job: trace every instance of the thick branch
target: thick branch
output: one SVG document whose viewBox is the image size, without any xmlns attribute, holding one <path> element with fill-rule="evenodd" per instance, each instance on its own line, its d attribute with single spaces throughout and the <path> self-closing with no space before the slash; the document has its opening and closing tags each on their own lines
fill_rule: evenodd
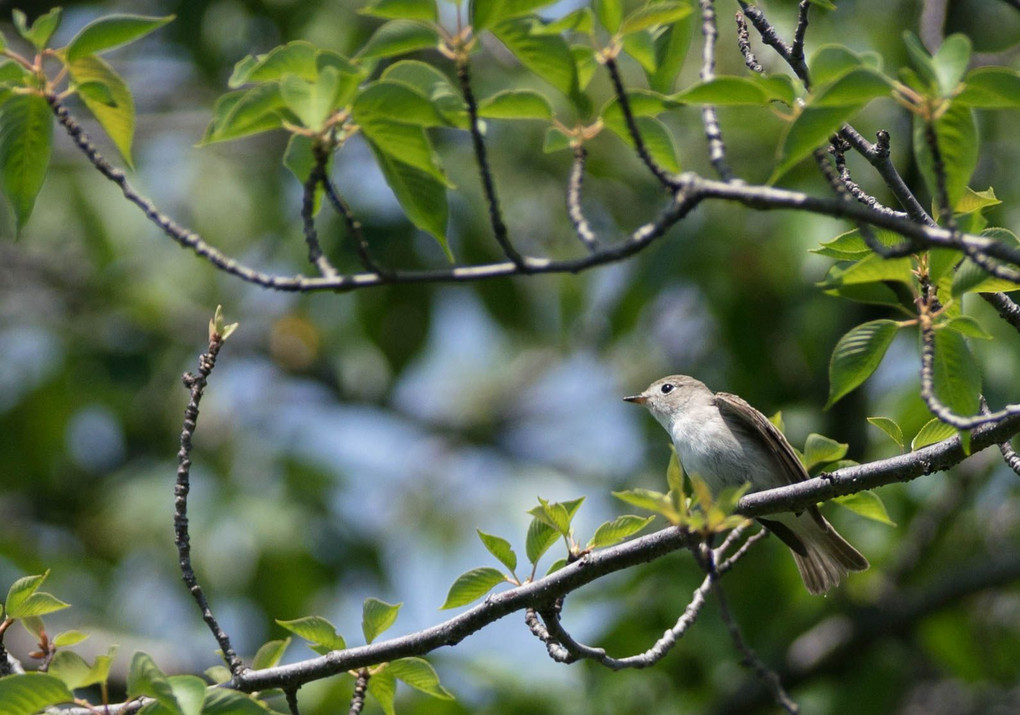
<svg viewBox="0 0 1020 715">
<path fill-rule="evenodd" d="M 858 492 L 897 482 L 909 481 L 921 476 L 945 470 L 964 460 L 969 454 L 964 451 L 958 435 L 909 453 L 866 464 L 851 466 L 788 486 L 749 494 L 743 497 L 738 504 L 738 512 L 749 517 L 784 511 L 796 511 L 835 497 Z M 1020 431 L 1020 418 L 1014 417 L 999 422 L 986 424 L 974 429 L 971 435 L 971 454 L 993 445 L 997 445 Z"/>
</svg>

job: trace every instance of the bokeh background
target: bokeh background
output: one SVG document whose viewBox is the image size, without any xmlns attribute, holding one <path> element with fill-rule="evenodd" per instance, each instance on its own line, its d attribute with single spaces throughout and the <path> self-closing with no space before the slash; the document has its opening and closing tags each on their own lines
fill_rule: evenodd
<svg viewBox="0 0 1020 715">
<path fill-rule="evenodd" d="M 816 286 L 830 262 L 807 251 L 849 227 L 822 217 L 705 204 L 660 242 L 629 261 L 576 275 L 528 277 L 462 285 L 377 288 L 349 294 L 293 295 L 267 291 L 226 276 L 165 238 L 91 168 L 58 129 L 52 168 L 30 223 L 16 241 L 7 205 L 0 210 L 0 584 L 51 569 L 46 588 L 74 606 L 50 618 L 52 632 L 76 627 L 93 633 L 77 650 L 88 657 L 119 643 L 118 678 L 135 648 L 149 651 L 167 672 L 197 672 L 217 662 L 214 643 L 180 581 L 172 538 L 172 494 L 185 392 L 179 381 L 204 347 L 207 322 L 217 304 L 241 327 L 225 348 L 203 404 L 195 445 L 191 510 L 195 565 L 215 611 L 243 655 L 285 633 L 272 621 L 316 614 L 332 619 L 349 643 L 360 643 L 361 601 L 370 596 L 404 604 L 392 634 L 409 633 L 447 618 L 438 609 L 457 574 L 491 562 L 474 529 L 508 537 L 520 553 L 535 500 L 587 497 L 575 525 L 585 541 L 600 522 L 630 510 L 609 492 L 630 487 L 664 488 L 667 438 L 645 413 L 619 400 L 664 374 L 681 371 L 744 397 L 767 413 L 782 410 L 794 445 L 816 431 L 850 444 L 850 456 L 863 461 L 895 454 L 898 448 L 864 420 L 873 414 L 894 417 L 910 435 L 928 420 L 917 394 L 916 344 L 903 335 L 869 383 L 825 413 L 828 355 L 846 329 L 887 313 L 825 296 Z M 895 529 L 830 506 L 825 513 L 874 565 L 825 599 L 807 595 L 782 544 L 767 539 L 726 580 L 734 611 L 750 643 L 769 664 L 794 671 L 792 695 L 811 712 L 1006 712 L 1020 705 L 1020 595 L 1015 582 L 939 604 L 913 618 L 885 621 L 993 558 L 1017 552 L 1017 478 L 990 449 L 951 472 L 881 489 Z M 354 12 L 363 2 L 332 0 L 191 0 L 176 2 L 67 3 L 56 45 L 101 13 L 177 14 L 177 20 L 146 40 L 108 56 L 136 93 L 138 121 L 132 182 L 169 214 L 229 254 L 273 273 L 309 272 L 299 225 L 300 186 L 282 166 L 283 134 L 195 148 L 236 60 L 296 38 L 351 54 L 380 22 Z M 458 700 L 446 704 L 401 690 L 401 712 L 672 713 L 769 710 L 710 605 L 676 650 L 650 671 L 614 673 L 586 664 L 555 665 L 516 614 L 429 658 Z M 568 599 L 564 621 L 576 636 L 621 656 L 645 649 L 675 621 L 700 578 L 688 555 L 677 555 L 598 582 Z M 523 252 L 552 256 L 581 255 L 564 210 L 568 154 L 542 154 L 543 126 L 491 123 L 490 153 L 511 236 Z M 357 211 L 376 256 L 393 267 L 442 266 L 436 242 L 411 228 L 359 140 L 339 154 L 333 178 Z M 620 140 L 607 135 L 592 142 L 584 206 L 602 236 L 621 236 L 657 214 L 666 199 Z M 807 49 L 832 41 L 884 55 L 889 73 L 906 63 L 900 33 L 919 28 L 921 3 L 840 2 L 838 13 L 814 12 Z M 450 243 L 461 262 L 497 260 L 466 135 L 450 130 L 435 137 L 452 180 Z M 993 225 L 1018 226 L 1016 113 L 987 111 L 978 116 L 984 149 L 972 187 L 993 187 L 1004 203 L 989 213 Z M 750 182 L 767 179 L 782 122 L 758 110 L 722 110 L 721 117 L 733 167 Z M 1020 34 L 1020 18 L 1007 2 L 949 2 L 946 30 L 967 32 L 979 53 L 1004 53 Z M 997 339 L 976 345 L 990 404 L 1016 399 L 1018 340 L 982 301 L 967 307 Z M 874 103 L 854 124 L 867 136 L 889 129 L 897 164 L 915 186 L 907 116 L 889 101 Z M 488 38 L 474 69 L 479 96 L 515 85 L 547 89 Z M 683 167 L 709 174 L 698 111 L 686 108 L 670 118 Z M 335 712 L 347 702 L 354 681 L 338 678 L 301 689 L 302 713 Z M 358 270 L 341 223 L 323 213 L 320 238 L 338 265 Z M 719 72 L 740 72 L 730 2 L 720 2 Z M 783 184 L 824 194 L 818 175 L 805 164 Z M 769 2 L 769 17 L 789 36 L 795 3 Z M 116 154 L 80 105 L 71 106 L 110 158 Z M 824 651 L 844 634 L 866 634 L 828 661 Z M 866 167 L 854 165 L 856 179 L 889 202 Z M 678 86 L 696 79 L 697 38 Z M 19 628 L 7 642 L 21 658 L 30 645 Z M 591 86 L 598 106 L 610 93 L 601 76 Z M 32 17 L 53 3 L 19 2 Z M 783 71 L 769 51 L 758 51 L 766 68 Z M 284 660 L 312 655 L 295 642 Z M 624 63 L 630 81 L 640 83 L 637 66 Z M 418 56 L 450 70 L 434 52 Z M 440 2 L 451 27 L 454 6 Z"/>
</svg>

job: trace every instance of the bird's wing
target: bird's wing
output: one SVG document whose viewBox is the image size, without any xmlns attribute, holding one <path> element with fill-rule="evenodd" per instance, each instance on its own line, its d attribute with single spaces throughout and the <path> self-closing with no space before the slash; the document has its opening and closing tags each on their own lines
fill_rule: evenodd
<svg viewBox="0 0 1020 715">
<path fill-rule="evenodd" d="M 758 441 L 759 445 L 774 457 L 780 468 L 779 476 L 784 482 L 791 484 L 808 479 L 809 475 L 786 438 L 762 413 L 738 396 L 721 392 L 715 394 L 715 403 L 725 419 L 738 426 L 745 435 Z M 815 506 L 811 506 L 808 510 L 813 518 L 821 525 L 826 524 Z"/>
</svg>

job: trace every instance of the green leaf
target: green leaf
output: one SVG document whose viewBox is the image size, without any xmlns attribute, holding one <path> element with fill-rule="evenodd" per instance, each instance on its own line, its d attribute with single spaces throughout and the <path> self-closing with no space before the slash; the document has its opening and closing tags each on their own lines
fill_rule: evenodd
<svg viewBox="0 0 1020 715">
<path fill-rule="evenodd" d="M 135 112 L 133 97 L 126 83 L 105 61 L 95 56 L 85 56 L 67 64 L 72 79 L 79 85 L 95 82 L 101 83 L 107 87 L 113 100 L 113 105 L 93 99 L 87 94 L 82 94 L 81 99 L 106 132 L 129 167 L 133 166 L 131 152 L 134 132 Z"/>
<path fill-rule="evenodd" d="M 875 70 L 865 67 L 853 70 L 842 76 L 810 98 L 808 104 L 812 107 L 853 107 L 855 112 L 873 99 L 891 95 L 891 83 L 885 76 Z"/>
<path fill-rule="evenodd" d="M 573 98 L 578 91 L 578 82 L 577 71 L 573 56 L 565 40 L 560 36 L 541 35 L 533 32 L 536 23 L 529 19 L 503 20 L 491 28 L 493 33 L 524 66 L 567 96 Z"/>
<path fill-rule="evenodd" d="M 868 417 L 867 421 L 882 431 L 894 441 L 898 445 L 902 448 L 905 444 L 902 430 L 898 424 L 892 419 L 885 417 Z"/>
<path fill-rule="evenodd" d="M 431 172 L 427 172 L 398 159 L 392 154 L 380 148 L 371 138 L 369 143 L 387 183 L 406 213 L 408 219 L 417 227 L 429 233 L 437 240 L 451 262 L 453 257 L 448 245 L 445 234 L 448 217 L 448 207 L 445 180 L 438 180 Z M 406 126 L 420 132 L 420 128 L 393 124 L 393 126 Z"/>
<path fill-rule="evenodd" d="M 1002 291 L 1007 292 L 1017 290 L 1020 284 L 995 277 L 989 274 L 982 268 L 967 258 L 957 270 L 954 276 L 951 290 L 954 297 L 969 293 L 998 292 Z M 997 227 L 993 227 L 982 231 L 982 235 L 1004 242 L 1014 247 L 1020 245 L 1020 240 L 1009 230 Z"/>
<path fill-rule="evenodd" d="M 586 35 L 592 35 L 594 28 L 594 16 L 591 9 L 586 6 L 565 15 L 561 19 L 550 21 L 543 21 L 540 29 L 536 28 L 535 33 L 558 35 L 568 32 L 574 32 Z"/>
<path fill-rule="evenodd" d="M 698 104 L 709 104 L 721 106 L 766 106 L 776 100 L 788 105 L 793 105 L 795 97 L 793 86 L 789 78 L 783 75 L 764 78 L 726 76 L 695 84 L 683 91 L 670 96 L 671 101 Z"/>
<path fill-rule="evenodd" d="M 560 538 L 560 534 L 551 526 L 538 518 L 534 518 L 529 526 L 526 538 L 526 556 L 531 564 L 536 564 L 552 545 Z"/>
<path fill-rule="evenodd" d="M 49 570 L 43 574 L 34 576 L 23 577 L 14 582 L 9 589 L 5 603 L 5 617 L 13 619 L 25 619 L 41 616 L 70 606 L 49 593 L 38 591 L 39 587 L 48 576 Z"/>
<path fill-rule="evenodd" d="M 148 654 L 143 652 L 136 652 L 133 656 L 130 664 L 127 682 L 127 697 L 132 698 L 143 696 L 151 697 L 173 712 L 178 712 L 176 699 L 169 682 L 163 673 Z"/>
<path fill-rule="evenodd" d="M 402 19 L 435 22 L 438 18 L 438 14 L 435 0 L 372 0 L 368 5 L 357 11 L 362 14 L 389 19 Z"/>
<path fill-rule="evenodd" d="M 396 715 L 395 706 L 396 681 L 393 675 L 387 666 L 380 670 L 376 671 L 369 680 L 367 688 L 368 692 L 377 700 L 385 715 Z"/>
<path fill-rule="evenodd" d="M 966 215 L 971 213 L 980 212 L 987 208 L 998 205 L 1002 203 L 996 196 L 992 187 L 979 192 L 967 187 L 964 193 L 954 206 L 954 213 Z"/>
<path fill-rule="evenodd" d="M 95 664 L 91 667 L 79 654 L 66 650 L 60 650 L 56 653 L 51 661 L 47 672 L 59 678 L 71 690 L 82 688 L 95 684 L 105 683 L 108 678 L 110 667 L 116 647 L 112 647 L 107 655 L 97 656 Z"/>
<path fill-rule="evenodd" d="M 812 154 L 818 148 L 828 142 L 830 136 L 861 109 L 863 105 L 857 106 L 821 106 L 817 107 L 809 105 L 805 107 L 786 129 L 777 154 L 777 165 L 767 183 L 773 184 L 795 165 Z"/>
<path fill-rule="evenodd" d="M 650 29 L 659 25 L 670 24 L 686 17 L 693 11 L 690 5 L 684 2 L 671 2 L 667 1 L 644 6 L 633 11 L 622 21 L 619 30 L 619 34 L 624 36 Z"/>
<path fill-rule="evenodd" d="M 64 648 L 76 645 L 89 638 L 90 634 L 82 631 L 72 629 L 60 633 L 52 639 L 53 645 L 58 648 Z"/>
<path fill-rule="evenodd" d="M 479 567 L 460 575 L 450 588 L 446 600 L 440 608 L 442 610 L 459 607 L 470 603 L 484 595 L 497 585 L 506 581 L 506 576 L 497 569 L 489 567 Z"/>
<path fill-rule="evenodd" d="M 387 155 L 395 162 L 407 165 L 423 172 L 433 179 L 442 183 L 444 190 L 449 185 L 426 132 L 419 126 L 382 119 L 370 113 L 362 113 L 360 103 L 356 103 L 354 109 L 354 117 L 366 138 L 377 151 Z M 445 216 L 441 232 L 445 231 Z"/>
<path fill-rule="evenodd" d="M 543 153 L 551 153 L 568 149 L 571 147 L 571 137 L 558 128 L 554 127 L 550 127 L 546 132 L 545 138 L 543 144 Z"/>
<path fill-rule="evenodd" d="M 75 85 L 74 89 L 82 98 L 87 97 L 91 101 L 111 107 L 116 107 L 116 101 L 109 87 L 104 83 L 97 81 L 92 81 L 82 84 Z"/>
<path fill-rule="evenodd" d="M 649 78 L 649 84 L 652 89 L 659 92 L 669 92 L 673 90 L 675 81 L 680 71 L 692 40 L 695 23 L 695 15 L 691 14 L 674 24 L 663 32 L 659 33 L 655 40 L 656 58 L 656 70 Z"/>
<path fill-rule="evenodd" d="M 935 443 L 940 442 L 953 436 L 957 433 L 956 429 L 950 425 L 941 421 L 937 418 L 933 418 L 923 426 L 915 436 L 911 442 L 911 451 L 916 450 Z"/>
<path fill-rule="evenodd" d="M 918 79 L 932 92 L 938 90 L 938 77 L 930 54 L 916 35 L 906 30 L 902 35 L 911 62 L 917 72 Z"/>
<path fill-rule="evenodd" d="M 667 467 L 666 477 L 669 488 L 668 496 L 672 506 L 678 515 L 686 512 L 686 492 L 684 478 L 684 470 L 678 459 L 674 446 L 670 443 L 670 458 Z"/>
<path fill-rule="evenodd" d="M 167 680 L 173 692 L 180 715 L 202 715 L 206 689 L 206 683 L 196 675 L 170 675 Z"/>
<path fill-rule="evenodd" d="M 565 567 L 568 563 L 568 559 L 565 557 L 561 557 L 552 563 L 546 572 L 546 576 L 547 576 Z"/>
<path fill-rule="evenodd" d="M 16 29 L 23 38 L 33 44 L 41 52 L 47 45 L 52 35 L 60 24 L 62 10 L 59 6 L 37 18 L 30 28 L 27 24 L 27 18 L 23 11 L 17 10 L 12 10 L 12 18 Z"/>
<path fill-rule="evenodd" d="M 512 572 L 516 569 L 517 563 L 517 556 L 510 544 L 507 540 L 497 536 L 485 533 L 479 529 L 476 529 L 477 534 L 488 551 L 502 563 L 508 570 Z"/>
<path fill-rule="evenodd" d="M 271 640 L 263 644 L 256 652 L 252 660 L 251 668 L 257 670 L 272 667 L 278 664 L 284 653 L 291 641 L 290 637 L 283 639 Z"/>
<path fill-rule="evenodd" d="M 11 60 L 2 60 L 0 63 L 0 90 L 7 86 L 25 86 L 29 84 L 30 75 L 20 64 Z M 0 94 L 0 104 L 3 100 L 3 94 Z"/>
<path fill-rule="evenodd" d="M 25 224 L 31 215 L 37 196 L 43 185 L 51 156 L 53 119 L 49 104 L 41 96 L 34 94 L 17 94 L 10 97 L 0 105 L 0 188 L 13 208 L 18 232 Z"/>
<path fill-rule="evenodd" d="M 309 616 L 291 620 L 284 620 L 276 619 L 277 624 L 304 639 L 321 647 L 323 649 L 313 648 L 317 652 L 323 653 L 335 650 L 343 650 L 347 647 L 344 638 L 338 634 L 334 625 L 327 619 L 317 616 Z"/>
<path fill-rule="evenodd" d="M 371 643 L 377 636 L 391 627 L 395 621 L 402 603 L 390 604 L 375 598 L 368 598 L 364 601 L 363 608 L 362 629 L 367 643 Z"/>
<path fill-rule="evenodd" d="M 472 9 L 472 25 L 476 35 L 484 29 L 501 21 L 529 14 L 534 10 L 550 4 L 555 0 L 474 0 L 471 5 Z"/>
<path fill-rule="evenodd" d="M 588 543 L 586 548 L 604 548 L 617 543 L 640 531 L 653 521 L 656 516 L 641 517 L 633 515 L 623 515 L 611 521 L 603 523 L 596 531 Z"/>
<path fill-rule="evenodd" d="M 85 56 L 100 53 L 135 41 L 175 19 L 174 15 L 159 17 L 125 14 L 114 14 L 99 18 L 83 27 L 72 39 L 63 51 L 67 62 L 72 62 Z"/>
<path fill-rule="evenodd" d="M 305 127 L 318 131 L 322 128 L 325 122 L 335 110 L 341 87 L 340 74 L 335 68 L 327 67 L 321 71 L 315 81 L 309 81 L 294 75 L 286 75 L 280 83 L 280 93 L 286 106 L 297 116 Z"/>
<path fill-rule="evenodd" d="M 446 126 L 449 122 L 428 97 L 404 82 L 384 80 L 368 84 L 357 96 L 353 105 L 356 121 L 361 122 L 384 121 L 427 127 Z"/>
<path fill-rule="evenodd" d="M 382 58 L 405 54 L 419 50 L 436 48 L 439 43 L 439 38 L 435 28 L 427 24 L 410 20 L 392 20 L 380 26 L 356 56 L 359 60 Z"/>
<path fill-rule="evenodd" d="M 821 248 L 815 249 L 810 249 L 810 252 L 834 258 L 838 260 L 857 260 L 867 257 L 873 253 L 857 228 L 835 237 L 832 241 L 820 243 Z M 902 236 L 886 229 L 872 228 L 873 233 L 877 241 L 886 248 L 900 244 L 904 241 Z"/>
<path fill-rule="evenodd" d="M 622 0 L 595 0 L 594 5 L 595 13 L 603 27 L 611 33 L 616 33 L 619 29 L 621 25 L 623 17 L 623 4 Z"/>
<path fill-rule="evenodd" d="M 639 116 L 634 118 L 645 147 L 656 163 L 665 170 L 674 173 L 680 173 L 680 165 L 672 135 L 664 123 L 655 117 L 647 117 Z M 603 117 L 606 128 L 613 132 L 633 149 L 635 145 L 621 112 L 618 116 L 607 112 Z"/>
<path fill-rule="evenodd" d="M 959 332 L 941 329 L 935 331 L 935 349 L 933 377 L 935 395 L 957 415 L 966 416 L 976 414 L 979 407 L 979 396 L 981 392 L 981 381 L 980 370 L 964 338 Z"/>
<path fill-rule="evenodd" d="M 492 119 L 530 119 L 551 120 L 553 115 L 552 108 L 547 98 L 540 93 L 530 90 L 503 90 L 481 101 L 478 106 L 479 116 Z"/>
<path fill-rule="evenodd" d="M 539 497 L 540 505 L 531 509 L 526 512 L 544 522 L 565 537 L 569 534 L 571 526 L 571 516 L 562 503 L 551 503 Z"/>
<path fill-rule="evenodd" d="M 464 129 L 470 126 L 465 102 L 446 75 L 436 68 L 423 62 L 412 60 L 402 60 L 391 65 L 385 69 L 379 79 L 402 83 L 415 91 L 424 95 L 444 118 L 448 125 Z"/>
<path fill-rule="evenodd" d="M 912 261 L 909 257 L 889 259 L 873 254 L 845 268 L 835 268 L 830 271 L 822 285 L 828 287 L 885 281 L 895 281 L 911 286 L 914 282 Z"/>
<path fill-rule="evenodd" d="M 853 301 L 866 304 L 884 305 L 901 308 L 906 305 L 913 305 L 913 298 L 905 287 L 895 283 L 872 282 L 837 286 L 823 290 L 826 295 L 836 296 Z"/>
<path fill-rule="evenodd" d="M 214 108 L 213 117 L 202 138 L 201 145 L 222 141 L 227 141 L 279 128 L 283 125 L 281 111 L 286 108 L 278 83 L 274 82 L 259 85 L 251 89 L 232 92 L 220 97 Z"/>
<path fill-rule="evenodd" d="M 295 75 L 309 81 L 315 81 L 320 71 L 326 67 L 332 67 L 342 74 L 351 76 L 355 82 L 365 75 L 365 70 L 338 53 L 317 48 L 308 41 L 298 40 L 276 47 L 268 53 L 246 57 L 236 64 L 228 83 L 231 88 L 236 88 L 248 83 L 272 82 L 281 80 L 288 75 Z"/>
<path fill-rule="evenodd" d="M 852 329 L 840 338 L 833 352 L 829 367 L 830 393 L 825 408 L 827 409 L 842 397 L 861 384 L 875 371 L 896 334 L 899 326 L 893 320 L 875 320 L 860 325 Z"/>
<path fill-rule="evenodd" d="M 62 680 L 51 674 L 32 672 L 31 673 L 17 674 L 0 678 L 0 712 L 4 715 L 32 715 L 52 705 L 71 703 L 75 697 Z"/>
<path fill-rule="evenodd" d="M 838 442 L 832 439 L 816 433 L 811 433 L 807 438 L 804 451 L 804 467 L 809 470 L 815 467 L 842 459 L 848 450 L 848 444 Z"/>
<path fill-rule="evenodd" d="M 665 515 L 673 510 L 673 506 L 667 495 L 655 491 L 642 488 L 631 490 L 612 492 L 613 496 L 631 505 L 657 513 Z"/>
<path fill-rule="evenodd" d="M 832 500 L 843 507 L 865 518 L 895 527 L 896 523 L 891 520 L 882 500 L 874 491 L 866 490 L 852 494 L 837 497 Z"/>
<path fill-rule="evenodd" d="M 855 69 L 859 68 L 864 64 L 861 56 L 842 45 L 828 44 L 820 47 L 815 51 L 808 63 L 810 78 L 815 87 L 824 87 Z"/>
<path fill-rule="evenodd" d="M 972 46 L 968 37 L 962 34 L 956 33 L 945 38 L 940 47 L 932 58 L 932 63 L 942 97 L 950 97 L 957 86 L 964 77 L 970 58 Z"/>
<path fill-rule="evenodd" d="M 977 320 L 969 316 L 958 316 L 951 319 L 939 328 L 954 330 L 964 336 L 977 339 L 991 340 L 993 336 L 986 331 Z"/>
<path fill-rule="evenodd" d="M 438 675 L 430 663 L 422 658 L 414 657 L 407 657 L 390 662 L 385 670 L 393 676 L 419 691 L 438 699 L 445 700 L 454 700 L 453 695 L 440 684 Z"/>
<path fill-rule="evenodd" d="M 955 206 L 964 194 L 968 183 L 978 161 L 978 133 L 972 110 L 968 107 L 953 103 L 934 124 L 935 131 L 946 177 L 946 187 L 950 206 Z M 914 115 L 913 141 L 916 161 L 931 195 L 937 197 L 934 165 L 926 137 L 926 123 L 920 116 Z"/>
<path fill-rule="evenodd" d="M 1020 72 L 1003 67 L 982 67 L 974 70 L 965 77 L 965 83 L 961 92 L 953 98 L 953 103 L 980 108 L 1020 108 Z"/>
</svg>

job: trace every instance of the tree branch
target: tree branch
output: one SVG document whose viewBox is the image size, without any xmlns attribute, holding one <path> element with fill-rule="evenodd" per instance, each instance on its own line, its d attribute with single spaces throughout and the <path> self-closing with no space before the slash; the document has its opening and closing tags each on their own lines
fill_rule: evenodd
<svg viewBox="0 0 1020 715">
<path fill-rule="evenodd" d="M 1020 417 L 1013 417 L 993 423 L 987 423 L 975 428 L 971 434 L 970 452 L 965 452 L 958 435 L 909 453 L 865 464 L 846 467 L 792 485 L 745 495 L 738 503 L 737 513 L 750 517 L 785 511 L 797 511 L 835 497 L 858 492 L 897 482 L 903 482 L 944 470 L 959 463 L 972 454 L 1002 442 L 1020 431 Z"/>
<path fill-rule="evenodd" d="M 732 181 L 736 178 L 726 159 L 726 150 L 715 107 L 705 103 L 701 108 L 702 121 L 708 143 L 710 163 L 723 181 Z M 704 38 L 702 54 L 702 63 L 699 76 L 704 83 L 715 78 L 715 49 L 718 32 L 714 4 L 714 0 L 700 0 L 702 23 L 702 34 Z"/>
<path fill-rule="evenodd" d="M 203 618 L 219 645 L 224 659 L 232 673 L 236 676 L 245 668 L 243 661 L 236 654 L 227 635 L 214 616 L 191 564 L 189 526 L 187 511 L 187 500 L 190 489 L 190 476 L 192 440 L 197 424 L 200 404 L 208 378 L 215 366 L 216 358 L 223 343 L 223 336 L 213 331 L 209 339 L 208 351 L 200 356 L 198 374 L 186 373 L 183 378 L 184 385 L 189 389 L 190 397 L 185 413 L 181 435 L 174 503 L 175 508 L 174 529 L 182 579 L 199 607 Z"/>
</svg>

